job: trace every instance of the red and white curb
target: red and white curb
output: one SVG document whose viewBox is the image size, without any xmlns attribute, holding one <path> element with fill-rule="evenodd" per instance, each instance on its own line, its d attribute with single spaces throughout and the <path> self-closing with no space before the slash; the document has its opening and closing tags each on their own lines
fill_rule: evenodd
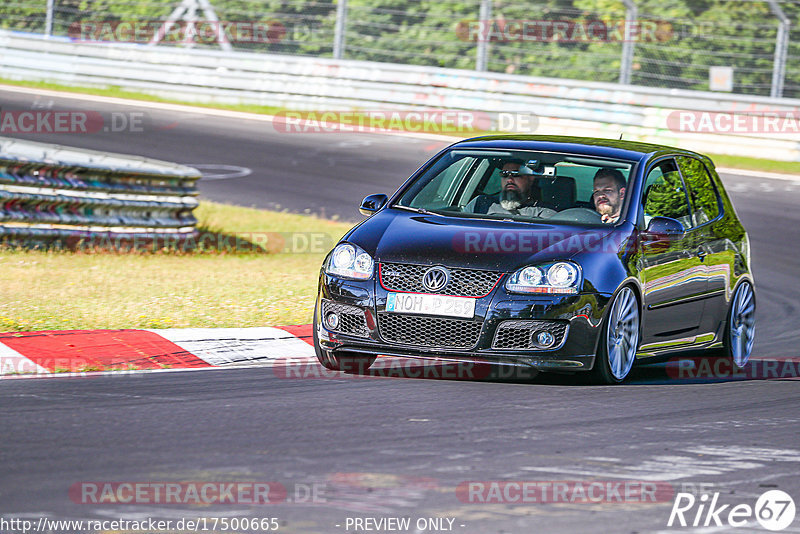
<svg viewBox="0 0 800 534">
<path fill-rule="evenodd" d="M 86 330 L 25 332 L 0 334 L 0 378 L 17 378 L 51 376 L 72 376 L 76 373 L 121 372 L 128 371 L 254 366 L 271 366 L 286 361 L 315 360 L 311 325 L 247 328 L 204 328 L 145 330 Z"/>
<path fill-rule="evenodd" d="M 276 375 L 285 378 L 333 378 L 342 376 L 337 372 L 326 370 L 318 364 L 314 353 L 312 325 L 246 328 L 203 328 L 144 330 L 129 329 L 115 330 L 85 330 L 0 333 L 0 379 L 91 376 L 101 374 L 117 374 L 179 370 L 254 367 L 274 367 Z M 769 359 L 753 358 L 745 371 L 735 371 L 724 359 L 698 360 L 676 358 L 667 363 L 668 380 L 741 379 L 800 379 L 800 358 Z M 385 358 L 385 364 L 370 370 L 375 376 L 471 379 L 488 376 L 491 366 L 452 366 L 449 370 L 445 364 L 398 363 L 398 358 Z"/>
</svg>

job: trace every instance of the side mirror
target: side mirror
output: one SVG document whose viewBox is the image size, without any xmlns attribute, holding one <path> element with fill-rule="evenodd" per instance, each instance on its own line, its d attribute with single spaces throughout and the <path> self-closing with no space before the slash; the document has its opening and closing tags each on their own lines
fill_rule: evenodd
<svg viewBox="0 0 800 534">
<path fill-rule="evenodd" d="M 648 241 L 669 241 L 681 238 L 685 235 L 685 228 L 680 222 L 675 219 L 667 217 L 659 217 L 653 217 L 648 225 L 645 235 Z"/>
<path fill-rule="evenodd" d="M 364 198 L 361 203 L 359 210 L 362 215 L 367 216 L 371 215 L 383 207 L 388 202 L 388 196 L 384 194 L 373 194 Z"/>
</svg>

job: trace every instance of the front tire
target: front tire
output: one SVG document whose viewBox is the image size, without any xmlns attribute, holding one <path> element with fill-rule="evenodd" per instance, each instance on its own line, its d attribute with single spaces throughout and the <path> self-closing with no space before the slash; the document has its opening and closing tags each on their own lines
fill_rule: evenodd
<svg viewBox="0 0 800 534">
<path fill-rule="evenodd" d="M 638 300 L 632 288 L 626 286 L 621 289 L 614 298 L 604 322 L 592 373 L 595 380 L 603 384 L 617 384 L 623 382 L 628 375 L 633 365 L 638 348 L 640 333 L 640 310 Z"/>
<path fill-rule="evenodd" d="M 313 322 L 313 337 L 315 353 L 319 363 L 328 369 L 348 373 L 359 373 L 367 371 L 370 366 L 375 362 L 377 356 L 346 355 L 348 354 L 335 354 L 331 351 L 323 349 L 320 345 L 318 335 L 317 309 L 315 308 Z"/>
</svg>

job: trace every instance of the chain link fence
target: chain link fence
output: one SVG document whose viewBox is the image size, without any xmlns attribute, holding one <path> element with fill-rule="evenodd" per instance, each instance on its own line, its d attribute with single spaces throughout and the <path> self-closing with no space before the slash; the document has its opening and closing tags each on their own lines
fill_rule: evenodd
<svg viewBox="0 0 800 534">
<path fill-rule="evenodd" d="M 542 0 L 526 2 L 511 0 L 9 0 L 0 5 L 0 28 L 62 36 L 81 41 L 132 42 L 165 46 L 218 47 L 236 50 L 397 63 L 593 81 L 620 82 L 650 87 L 724 91 L 752 95 L 800 98 L 800 0 L 623 0 Z"/>
</svg>

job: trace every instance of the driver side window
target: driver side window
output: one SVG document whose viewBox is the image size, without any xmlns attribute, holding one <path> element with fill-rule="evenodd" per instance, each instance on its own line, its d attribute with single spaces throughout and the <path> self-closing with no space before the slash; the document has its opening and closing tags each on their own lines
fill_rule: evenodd
<svg viewBox="0 0 800 534">
<path fill-rule="evenodd" d="M 674 160 L 669 159 L 661 162 L 649 172 L 646 180 L 642 203 L 644 210 L 644 222 L 646 227 L 652 218 L 657 216 L 674 218 L 687 228 L 691 227 L 691 214 L 684 185 Z"/>
<path fill-rule="evenodd" d="M 475 162 L 475 158 L 469 157 L 464 157 L 441 170 L 436 176 L 422 187 L 410 205 L 414 207 L 436 205 L 439 209 L 449 205 L 455 195 L 457 187 L 461 184 L 463 178 Z"/>
</svg>

